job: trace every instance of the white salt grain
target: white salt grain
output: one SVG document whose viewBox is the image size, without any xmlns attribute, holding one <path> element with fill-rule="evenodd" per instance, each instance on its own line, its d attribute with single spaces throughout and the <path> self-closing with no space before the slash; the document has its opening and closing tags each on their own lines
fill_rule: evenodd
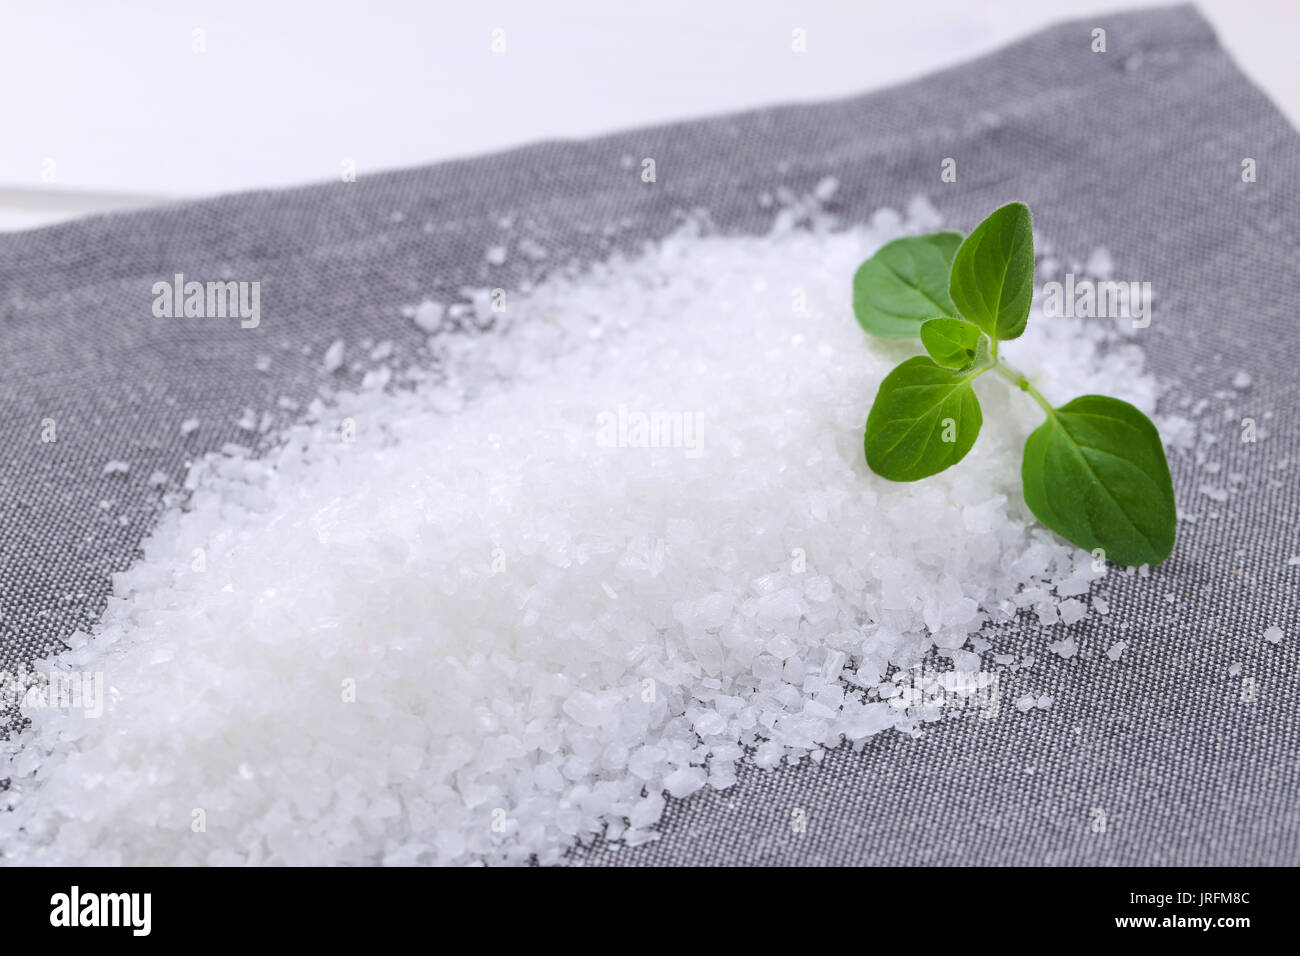
<svg viewBox="0 0 1300 956">
<path fill-rule="evenodd" d="M 1071 598 L 1061 603 L 1058 609 L 1063 623 L 1067 625 L 1074 624 L 1086 616 L 1086 608 L 1083 603 L 1075 599 Z"/>
<path fill-rule="evenodd" d="M 1126 648 L 1127 643 L 1123 641 L 1119 641 L 1112 644 L 1106 652 L 1106 656 L 1112 661 L 1118 661 Z"/>
<path fill-rule="evenodd" d="M 1279 644 L 1284 636 L 1282 629 L 1276 626 L 1271 626 L 1264 631 L 1263 637 L 1267 641 L 1274 644 Z"/>
<path fill-rule="evenodd" d="M 322 361 L 322 367 L 325 373 L 332 374 L 337 371 L 343 365 L 346 345 L 343 339 L 337 339 L 326 349 Z"/>
<path fill-rule="evenodd" d="M 130 466 L 128 462 L 119 460 L 110 460 L 103 466 L 102 473 L 105 475 L 122 474 L 126 474 L 130 471 Z"/>
<path fill-rule="evenodd" d="M 444 305 L 425 298 L 415 309 L 411 316 L 416 326 L 426 333 L 436 332 L 441 326 L 445 310 Z"/>
<path fill-rule="evenodd" d="M 544 246 L 530 238 L 524 238 L 519 242 L 517 247 L 520 253 L 526 258 L 535 262 L 543 260 L 547 257 L 548 253 Z"/>
<path fill-rule="evenodd" d="M 1049 644 L 1048 649 L 1053 652 L 1066 659 L 1073 657 L 1077 652 L 1078 647 L 1076 641 L 1072 638 L 1068 638 L 1063 640 Z"/>
</svg>

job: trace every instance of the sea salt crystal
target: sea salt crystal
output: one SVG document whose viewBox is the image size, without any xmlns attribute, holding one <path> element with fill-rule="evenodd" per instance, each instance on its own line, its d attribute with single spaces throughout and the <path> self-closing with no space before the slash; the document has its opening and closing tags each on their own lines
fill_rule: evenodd
<svg viewBox="0 0 1300 956">
<path fill-rule="evenodd" d="M 130 469 L 129 463 L 121 460 L 110 460 L 103 466 L 102 473 L 106 475 L 119 474 L 127 474 Z"/>
<path fill-rule="evenodd" d="M 667 776 L 664 781 L 665 788 L 672 797 L 679 798 L 684 798 L 699 789 L 705 784 L 707 777 L 706 771 L 697 767 L 682 767 Z"/>
<path fill-rule="evenodd" d="M 1084 604 L 1072 598 L 1062 602 L 1059 606 L 1059 610 L 1062 622 L 1067 625 L 1071 625 L 1086 617 L 1086 608 Z"/>
<path fill-rule="evenodd" d="M 1067 638 L 1060 641 L 1049 644 L 1048 649 L 1063 658 L 1068 659 L 1074 656 L 1077 652 L 1078 646 L 1076 641 L 1072 638 Z"/>
<path fill-rule="evenodd" d="M 1036 699 L 1033 694 L 1026 694 L 1017 699 L 1015 706 L 1020 712 L 1027 712 L 1035 707 Z"/>
<path fill-rule="evenodd" d="M 322 361 L 322 367 L 325 373 L 332 374 L 340 369 L 343 364 L 345 355 L 345 342 L 341 338 L 333 342 L 324 353 Z"/>
<path fill-rule="evenodd" d="M 518 242 L 517 247 L 521 255 L 534 262 L 544 260 L 548 254 L 546 248 L 532 238 L 525 237 Z"/>
<path fill-rule="evenodd" d="M 1239 663 L 1234 662 L 1229 666 L 1228 671 L 1229 676 L 1234 678 L 1240 676 L 1244 667 Z"/>
<path fill-rule="evenodd" d="M 1248 389 L 1252 384 L 1252 378 L 1248 373 L 1243 370 L 1239 370 L 1235 374 L 1232 380 L 1233 387 L 1239 390 Z"/>
<path fill-rule="evenodd" d="M 425 298 L 415 309 L 411 317 L 415 325 L 426 333 L 436 332 L 441 326 L 446 307 L 440 303 Z"/>
<path fill-rule="evenodd" d="M 1118 661 L 1122 655 L 1127 645 L 1125 641 L 1117 641 L 1110 646 L 1106 652 L 1106 656 L 1112 661 Z"/>
<path fill-rule="evenodd" d="M 1276 626 L 1270 626 L 1264 632 L 1263 636 L 1266 641 L 1275 644 L 1279 644 L 1284 636 L 1282 629 Z"/>
<path fill-rule="evenodd" d="M 1043 710 L 1050 709 L 1053 703 L 1053 698 L 1049 695 L 1040 695 L 1037 699 L 1036 704 L 1037 708 Z"/>
<path fill-rule="evenodd" d="M 834 177 L 829 176 L 820 180 L 814 188 L 813 194 L 818 201 L 823 204 L 830 202 L 836 193 L 839 187 L 839 181 Z"/>
<path fill-rule="evenodd" d="M 962 672 L 974 672 L 978 670 L 980 665 L 980 656 L 974 653 L 960 650 L 956 650 L 952 652 L 953 662 L 956 670 Z"/>
<path fill-rule="evenodd" d="M 503 245 L 495 245 L 488 248 L 485 256 L 487 261 L 494 266 L 499 266 L 505 263 L 507 256 L 507 248 Z"/>
</svg>

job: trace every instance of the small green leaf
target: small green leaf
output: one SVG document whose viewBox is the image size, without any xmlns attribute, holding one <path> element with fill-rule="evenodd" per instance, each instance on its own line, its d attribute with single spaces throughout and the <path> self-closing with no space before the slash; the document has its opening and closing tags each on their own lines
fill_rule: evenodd
<svg viewBox="0 0 1300 956">
<path fill-rule="evenodd" d="M 1077 398 L 1056 410 L 1027 440 L 1022 465 L 1023 494 L 1032 512 L 1045 525 L 1072 543 L 1087 550 L 1104 549 L 1106 558 L 1125 565 L 1157 564 L 1170 555 L 1175 541 L 1176 509 L 1170 474 L 1158 432 L 1150 420 L 1130 404 L 1104 396 L 1090 395 Z"/>
<path fill-rule="evenodd" d="M 963 316 L 973 322 L 996 340 L 1011 340 L 1022 334 L 1026 324 L 1033 292 L 1034 264 L 1032 222 L 1029 208 L 1023 203 L 1016 202 L 1000 207 L 981 223 L 962 243 L 953 260 L 949 288 L 951 299 Z"/>
<path fill-rule="evenodd" d="M 982 424 L 981 409 L 970 383 L 985 370 L 959 372 L 942 368 L 927 357 L 917 356 L 903 362 L 884 379 L 869 413 L 864 436 L 866 459 L 872 470 L 884 478 L 895 481 L 914 481 L 940 472 L 961 460 L 973 445 Z"/>
<path fill-rule="evenodd" d="M 871 334 L 886 338 L 913 338 L 919 335 L 919 325 L 927 319 L 954 315 L 956 310 L 949 294 L 949 274 L 954 255 L 963 239 L 957 232 L 939 232 L 931 234 L 897 239 L 888 243 L 858 268 L 853 280 L 853 307 L 859 322 Z"/>
<path fill-rule="evenodd" d="M 977 326 L 964 320 L 948 318 L 935 318 L 922 323 L 920 333 L 921 341 L 929 355 L 938 365 L 952 369 L 960 369 L 971 365 L 977 358 L 980 341 L 985 337 Z"/>
</svg>

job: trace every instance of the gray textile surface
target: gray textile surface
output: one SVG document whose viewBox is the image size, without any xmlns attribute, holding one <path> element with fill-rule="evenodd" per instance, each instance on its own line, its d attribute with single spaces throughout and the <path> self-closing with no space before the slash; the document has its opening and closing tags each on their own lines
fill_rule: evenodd
<svg viewBox="0 0 1300 956">
<path fill-rule="evenodd" d="M 922 737 L 878 736 L 859 755 L 841 747 L 816 766 L 744 772 L 737 788 L 670 803 L 659 841 L 635 850 L 597 845 L 573 853 L 582 864 L 816 863 L 891 864 L 1251 864 L 1300 862 L 1297 581 L 1287 556 L 1300 553 L 1300 404 L 1297 400 L 1300 140 L 1268 101 L 1240 75 L 1192 8 L 1179 7 L 1060 25 L 983 59 L 898 88 L 837 103 L 780 108 L 573 143 L 547 143 L 495 156 L 284 192 L 245 194 L 0 237 L 0 400 L 4 457 L 0 480 L 0 669 L 10 670 L 102 613 L 112 573 L 129 565 L 158 510 L 146 477 L 157 468 L 176 478 L 192 456 L 247 437 L 233 424 L 244 407 L 273 408 L 278 396 L 311 397 L 323 348 L 335 338 L 391 337 L 411 356 L 421 340 L 398 306 L 486 281 L 485 249 L 503 237 L 502 216 L 552 250 L 549 261 L 588 261 L 670 231 L 682 209 L 705 207 L 725 231 L 762 231 L 771 220 L 755 197 L 781 184 L 803 192 L 828 173 L 841 181 L 835 209 L 848 222 L 925 193 L 957 229 L 1013 197 L 1032 203 L 1038 231 L 1070 259 L 1107 245 L 1124 276 L 1152 282 L 1157 298 L 1153 322 L 1141 338 L 1154 370 L 1180 396 L 1211 401 L 1202 428 L 1218 437 L 1219 476 L 1206 476 L 1184 455 L 1171 458 L 1180 505 L 1201 520 L 1182 524 L 1176 553 L 1147 580 L 1109 577 L 1110 617 L 1074 626 L 1084 653 L 1069 662 L 1045 651 L 1046 634 L 1030 626 L 1016 636 L 1039 655 L 1035 668 L 1003 675 L 1004 708 L 997 719 L 954 718 L 930 726 Z M 262 282 L 261 327 L 242 331 L 235 321 L 154 319 L 150 286 L 175 274 Z M 1205 480 L 1223 486 L 1230 471 L 1245 475 L 1238 491 L 1220 506 L 1197 491 Z M 625 156 L 656 158 L 659 183 L 648 187 L 622 161 Z M 1025 691 L 1053 695 L 1051 710 L 1021 713 L 1008 703 Z M 1241 368 L 1255 379 L 1242 399 L 1215 398 Z M 1240 419 L 1251 415 L 1267 432 L 1256 445 L 1240 442 Z M 505 273 L 510 286 L 540 267 L 513 255 Z M 1245 701 L 1233 661 L 1259 686 L 1256 700 Z M 958 183 L 938 182 L 943 158 L 958 159 Z M 1108 53 L 1089 51 L 1094 26 L 1107 28 Z M 1242 157 L 1258 160 L 1258 183 L 1241 182 Z M 110 458 L 132 463 L 126 477 L 100 473 Z M 1288 634 L 1279 647 L 1259 638 L 1274 623 Z M 57 443 L 40 442 L 41 421 L 57 421 Z M 1102 653 L 1120 638 L 1130 645 L 1117 664 Z M 806 813 L 807 833 L 791 833 L 794 809 Z M 194 415 L 204 424 L 182 439 L 180 421 Z M 253 371 L 259 353 L 275 356 L 269 373 Z M 1096 807 L 1106 812 L 1106 833 L 1092 832 Z"/>
</svg>

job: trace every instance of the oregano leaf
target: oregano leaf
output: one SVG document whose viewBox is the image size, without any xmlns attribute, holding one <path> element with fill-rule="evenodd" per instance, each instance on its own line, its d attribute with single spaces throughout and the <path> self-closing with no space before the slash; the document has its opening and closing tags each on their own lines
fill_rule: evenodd
<svg viewBox="0 0 1300 956">
<path fill-rule="evenodd" d="M 915 338 L 919 333 L 920 324 L 928 319 L 955 315 L 956 311 L 949 292 L 949 276 L 954 256 L 962 241 L 961 233 L 946 231 L 890 241 L 859 267 L 853 279 L 853 308 L 859 322 L 868 333 L 885 338 Z"/>
<path fill-rule="evenodd" d="M 935 318 L 922 323 L 920 337 L 924 347 L 936 364 L 951 369 L 963 369 L 977 360 L 981 340 L 986 338 L 978 326 L 964 320 L 949 318 Z"/>
<path fill-rule="evenodd" d="M 883 380 L 869 414 L 864 435 L 866 460 L 874 472 L 892 481 L 914 481 L 940 472 L 960 461 L 973 446 L 982 424 L 982 413 L 971 383 L 984 369 L 961 372 L 943 368 L 926 356 L 917 356 L 903 362 Z"/>
<path fill-rule="evenodd" d="M 1089 395 L 1077 398 L 1055 410 L 1027 439 L 1021 468 L 1025 501 L 1039 521 L 1073 544 L 1088 550 L 1103 549 L 1107 559 L 1128 565 L 1156 564 L 1168 557 L 1174 546 L 1176 527 L 1175 500 L 1167 462 L 1156 427 L 1142 412 L 1126 402 L 1105 396 Z"/>
<path fill-rule="evenodd" d="M 1008 340 L 1021 336 L 1026 324 L 1033 293 L 1034 264 L 1032 220 L 1029 208 L 1023 203 L 1015 202 L 1000 207 L 976 227 L 961 244 L 953 258 L 949 287 L 951 299 L 962 316 L 971 321 L 996 340 Z"/>
</svg>

